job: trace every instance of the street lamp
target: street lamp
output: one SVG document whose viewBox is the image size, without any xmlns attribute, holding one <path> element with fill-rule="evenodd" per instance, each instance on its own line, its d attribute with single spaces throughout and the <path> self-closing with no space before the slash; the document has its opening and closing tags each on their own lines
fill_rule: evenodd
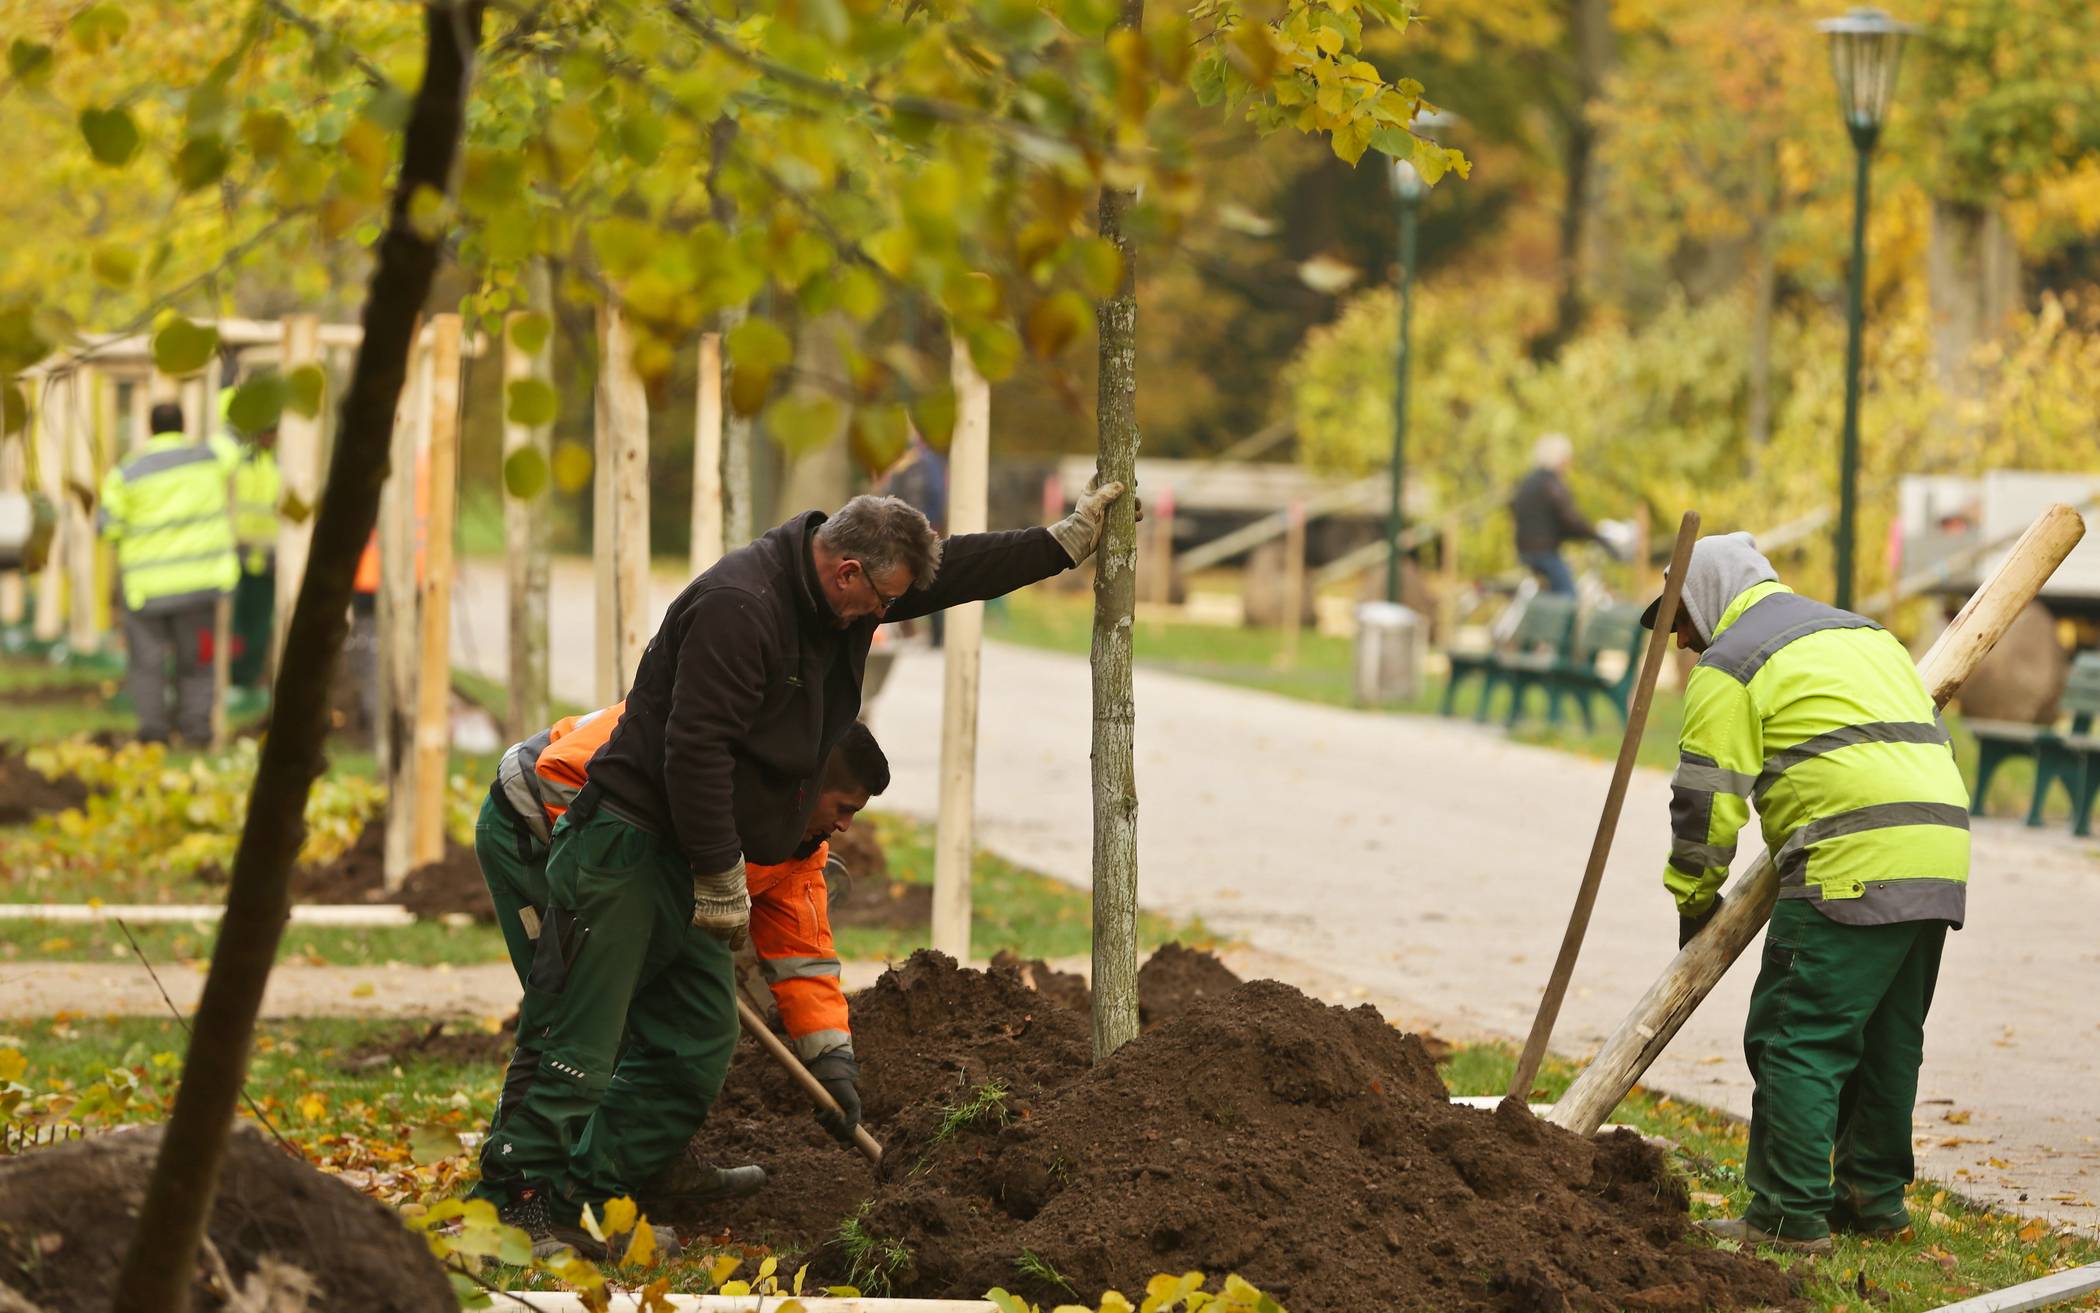
<svg viewBox="0 0 2100 1313">
<path fill-rule="evenodd" d="M 1400 573 L 1403 481 L 1411 350 L 1411 307 L 1418 210 L 1430 187 L 1407 158 L 1392 158 L 1392 181 L 1399 212 L 1399 272 L 1400 286 L 1393 443 L 1390 467 L 1390 495 L 1386 529 L 1388 548 L 1385 589 L 1386 601 L 1396 603 L 1400 600 Z M 1416 136 L 1433 139 L 1433 133 L 1454 123 L 1455 117 L 1435 110 L 1418 114 L 1410 127 Z"/>
<path fill-rule="evenodd" d="M 1817 27 L 1827 35 L 1839 105 L 1856 153 L 1855 203 L 1852 259 L 1849 273 L 1846 384 L 1836 556 L 1836 606 L 1850 610 L 1853 597 L 1859 442 L 1859 410 L 1866 234 L 1870 160 L 1893 96 L 1904 40 L 1915 29 L 1874 8 L 1853 8 L 1841 17 L 1820 22 Z"/>
</svg>

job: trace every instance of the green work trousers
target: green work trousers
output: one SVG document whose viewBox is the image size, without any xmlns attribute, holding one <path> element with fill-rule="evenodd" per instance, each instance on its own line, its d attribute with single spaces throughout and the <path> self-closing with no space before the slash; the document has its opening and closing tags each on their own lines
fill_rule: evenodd
<svg viewBox="0 0 2100 1313">
<path fill-rule="evenodd" d="M 596 1206 L 632 1191 L 673 1161 L 702 1123 L 722 1084 L 739 1031 L 731 952 L 691 924 L 692 886 L 686 864 L 670 843 L 601 809 L 581 824 L 558 826 L 547 866 L 548 906 L 527 979 L 519 1026 L 520 1046 L 538 1054 L 520 1088 L 507 1096 L 482 1150 L 480 1195 L 502 1200 L 527 1184 L 552 1190 L 559 1204 Z"/>
<path fill-rule="evenodd" d="M 259 565 L 244 559 L 243 569 L 235 587 L 230 625 L 231 633 L 238 641 L 229 664 L 229 681 L 232 686 L 245 689 L 264 688 L 274 621 L 276 580 L 274 561 L 266 558 Z"/>
<path fill-rule="evenodd" d="M 538 932 L 548 904 L 547 851 L 493 794 L 485 799 L 475 827 L 475 853 L 494 907 L 497 923 L 521 986 L 525 984 L 533 963 Z M 529 920 L 523 913 L 530 908 Z"/>
<path fill-rule="evenodd" d="M 1821 1237 L 1836 1223 L 1883 1230 L 1909 1224 L 1903 1193 L 1913 1179 L 1912 1117 L 1923 1050 L 1923 1030 L 1937 976 L 1948 923 L 1934 920 L 1859 927 L 1830 921 L 1806 900 L 1781 900 L 1775 908 L 1749 1010 L 1744 1050 L 1755 1085 L 1745 1172 L 1753 1196 L 1746 1220 L 1770 1234 L 1793 1238 Z"/>
</svg>

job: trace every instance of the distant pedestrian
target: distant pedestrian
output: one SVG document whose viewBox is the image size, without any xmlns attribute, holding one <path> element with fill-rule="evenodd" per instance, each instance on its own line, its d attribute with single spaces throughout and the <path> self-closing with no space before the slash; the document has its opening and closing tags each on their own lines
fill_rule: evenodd
<svg viewBox="0 0 2100 1313">
<path fill-rule="evenodd" d="M 181 407 L 163 402 L 150 411 L 152 434 L 142 450 L 108 473 L 101 488 L 98 521 L 101 535 L 115 544 L 124 606 L 124 632 L 128 655 L 126 685 L 136 711 L 141 741 L 168 742 L 171 730 L 168 685 L 172 666 L 174 689 L 173 731 L 192 743 L 204 744 L 212 737 L 214 682 L 209 650 L 218 605 L 229 597 L 240 574 L 227 487 L 240 458 L 235 445 L 221 438 L 195 442 L 186 435 Z"/>
<path fill-rule="evenodd" d="M 920 511 L 938 534 L 945 534 L 948 503 L 948 468 L 946 458 L 917 434 L 904 457 L 884 475 L 881 490 L 904 501 Z M 936 611 L 926 617 L 933 647 L 940 648 L 944 640 L 944 611 Z M 916 619 L 899 624 L 908 636 L 915 628 Z"/>
<path fill-rule="evenodd" d="M 1562 433 L 1548 433 L 1535 444 L 1533 468 L 1519 484 L 1511 500 L 1517 550 L 1522 563 L 1537 575 L 1549 593 L 1573 596 L 1576 592 L 1574 575 L 1560 551 L 1563 544 L 1570 541 L 1596 541 L 1613 551 L 1617 550 L 1577 508 L 1565 476 L 1574 456 L 1572 442 Z"/>
</svg>

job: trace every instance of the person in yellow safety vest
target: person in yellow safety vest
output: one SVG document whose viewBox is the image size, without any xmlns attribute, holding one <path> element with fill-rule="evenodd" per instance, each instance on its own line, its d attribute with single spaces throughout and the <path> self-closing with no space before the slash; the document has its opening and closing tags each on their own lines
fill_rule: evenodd
<svg viewBox="0 0 2100 1313">
<path fill-rule="evenodd" d="M 278 533 L 278 507 L 282 494 L 282 482 L 275 452 L 278 431 L 274 425 L 248 435 L 240 446 L 241 458 L 234 475 L 235 533 L 239 548 L 240 576 L 235 589 L 231 628 L 235 643 L 229 671 L 230 684 L 238 689 L 253 690 L 263 686 L 273 630 L 276 583 L 274 554 Z M 234 389 L 228 388 L 221 393 L 221 418 L 231 427 L 228 413 Z"/>
<path fill-rule="evenodd" d="M 1755 806 L 1781 882 L 1746 1023 L 1745 1053 L 1755 1083 L 1745 1173 L 1752 1200 L 1743 1218 L 1707 1220 L 1707 1231 L 1743 1243 L 1829 1253 L 1832 1230 L 1895 1238 L 1911 1226 L 1904 1195 L 1913 1178 L 1912 1127 L 1926 1018 L 1948 928 L 1963 924 L 1970 853 L 1967 795 L 1945 727 L 1904 646 L 1872 620 L 1798 596 L 1782 584 L 1746 533 L 1700 539 L 1687 566 L 1675 631 L 1680 647 L 1702 654 L 1686 683 L 1683 727 L 1670 807 L 1673 841 L 1664 881 L 1677 902 L 1681 948 L 1716 914 L 1742 826 Z"/>
<path fill-rule="evenodd" d="M 213 677 L 208 652 L 217 604 L 233 590 L 239 574 L 233 525 L 228 506 L 228 482 L 240 457 L 235 445 L 219 437 L 198 443 L 186 435 L 180 406 L 163 402 L 150 411 L 152 434 L 142 449 L 107 474 L 100 490 L 98 523 L 101 535 L 115 544 L 122 585 L 127 662 L 126 687 L 135 705 L 141 741 L 169 740 L 168 667 L 174 665 L 174 730 L 190 742 L 209 742 L 212 729 Z"/>
</svg>

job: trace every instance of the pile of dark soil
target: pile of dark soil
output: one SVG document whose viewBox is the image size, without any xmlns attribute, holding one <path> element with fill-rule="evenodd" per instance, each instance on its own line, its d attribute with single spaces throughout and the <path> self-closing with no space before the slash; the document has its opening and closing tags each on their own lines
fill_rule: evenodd
<svg viewBox="0 0 2100 1313">
<path fill-rule="evenodd" d="M 84 805 L 89 792 L 85 784 L 70 775 L 48 777 L 31 767 L 14 744 L 0 743 L 0 825 L 24 824 L 40 815 L 59 812 Z"/>
<path fill-rule="evenodd" d="M 854 883 L 888 883 L 889 871 L 886 855 L 872 825 L 864 822 L 851 826 L 842 833 L 833 835 L 829 841 L 831 854 L 841 859 Z"/>
<path fill-rule="evenodd" d="M 345 1069 L 360 1072 L 418 1062 L 449 1065 L 508 1064 L 516 1046 L 518 1014 L 514 1009 L 494 1033 L 469 1022 L 435 1021 L 424 1027 L 409 1027 L 391 1036 L 372 1038 L 356 1046 L 340 1060 Z"/>
<path fill-rule="evenodd" d="M 1138 982 L 1141 1024 L 1149 1029 L 1179 1015 L 1203 999 L 1228 995 L 1242 983 L 1240 978 L 1209 951 L 1188 948 L 1177 942 L 1169 942 L 1156 951 L 1139 969 Z"/>
<path fill-rule="evenodd" d="M 452 1313 L 459 1305 L 448 1280 L 421 1239 L 405 1228 L 392 1210 L 287 1154 L 252 1126 L 237 1125 L 229 1146 L 207 1236 L 236 1287 L 282 1291 L 278 1298 L 245 1305 L 349 1313 Z M 157 1126 L 96 1137 L 0 1160 L 0 1285 L 53 1312 L 108 1308 L 121 1254 L 132 1232 L 163 1129 Z M 192 1307 L 203 1311 L 229 1307 L 207 1252 L 192 1288 Z"/>
<path fill-rule="evenodd" d="M 848 870 L 850 887 L 843 897 L 833 897 L 830 912 L 832 925 L 899 930 L 919 929 L 931 924 L 932 885 L 892 880 L 885 854 L 870 825 L 855 825 L 830 840 L 832 853 L 840 858 Z"/>
<path fill-rule="evenodd" d="M 1222 997 L 1209 993 L 1091 1069 L 1084 1018 L 1031 993 L 1011 967 L 978 974 L 923 952 L 856 1000 L 854 1023 L 871 1128 L 887 1145 L 885 1181 L 821 1137 L 786 1082 L 745 1056 L 707 1138 L 724 1160 L 758 1158 L 775 1176 L 767 1191 L 710 1220 L 742 1238 L 800 1250 L 826 1282 L 870 1277 L 837 1233 L 849 1215 L 864 1238 L 897 1241 L 909 1256 L 886 1274 L 895 1294 L 969 1297 L 997 1284 L 1051 1304 L 1071 1297 L 1045 1271 L 1085 1293 L 1139 1289 L 1153 1272 L 1238 1272 L 1301 1313 L 1372 1307 L 1478 1313 L 1551 1313 L 1573 1309 L 1696 1310 L 1792 1304 L 1792 1282 L 1777 1268 L 1745 1255 L 1680 1243 L 1689 1228 L 1687 1192 L 1654 1148 L 1623 1132 L 1591 1142 L 1538 1122 L 1514 1102 L 1491 1114 L 1452 1106 L 1422 1044 L 1390 1027 L 1372 1008 L 1331 1008 L 1276 982 L 1251 982 Z M 980 1095 L 996 1081 L 1007 1089 L 994 1108 Z"/>
<path fill-rule="evenodd" d="M 384 889 L 384 817 L 376 816 L 369 820 L 352 846 L 330 862 L 295 867 L 291 882 L 293 901 L 308 904 L 398 903 L 422 919 L 435 919 L 450 914 L 466 914 L 483 923 L 494 923 L 495 913 L 473 849 L 446 839 L 442 860 L 411 870 L 401 888 L 390 893 Z M 224 883 L 229 873 L 215 865 L 198 869 L 197 877 L 207 883 Z"/>
<path fill-rule="evenodd" d="M 992 958 L 991 966 L 1011 968 L 1016 971 L 1022 983 L 1058 1006 L 1085 1013 L 1091 1009 L 1091 991 L 1086 979 L 1079 974 L 1056 969 L 1040 958 L 1024 960 L 1009 950 L 1002 950 Z"/>
</svg>

